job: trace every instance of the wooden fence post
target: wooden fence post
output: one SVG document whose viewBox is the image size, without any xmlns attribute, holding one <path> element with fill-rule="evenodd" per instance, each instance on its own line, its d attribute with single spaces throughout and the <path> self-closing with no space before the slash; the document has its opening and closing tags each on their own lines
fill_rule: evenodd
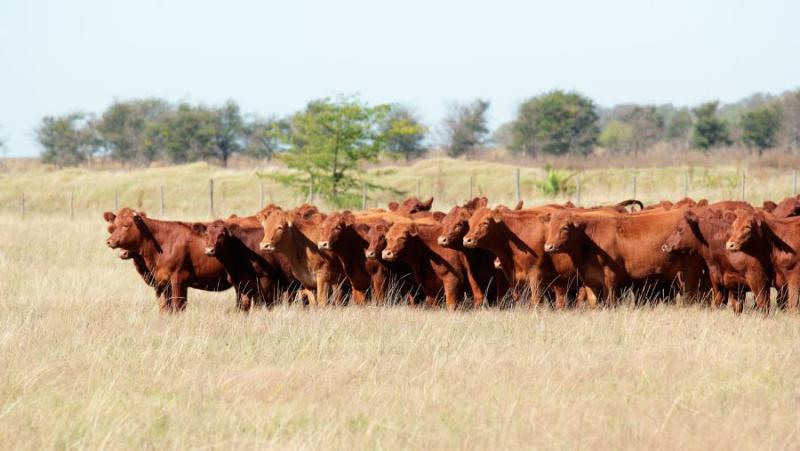
<svg viewBox="0 0 800 451">
<path fill-rule="evenodd" d="M 516 200 L 518 203 L 521 199 L 521 185 L 520 168 L 516 168 L 515 180 L 516 196 Z"/>
<path fill-rule="evenodd" d="M 163 185 L 160 185 L 160 210 L 162 219 L 165 213 L 165 206 L 164 193 L 164 189 Z"/>
<path fill-rule="evenodd" d="M 209 192 L 208 190 L 209 198 L 209 209 L 210 217 L 213 218 L 214 216 L 214 184 L 213 179 L 209 179 Z"/>
<path fill-rule="evenodd" d="M 362 209 L 365 210 L 367 209 L 368 195 L 367 181 L 364 181 L 362 187 Z"/>
</svg>

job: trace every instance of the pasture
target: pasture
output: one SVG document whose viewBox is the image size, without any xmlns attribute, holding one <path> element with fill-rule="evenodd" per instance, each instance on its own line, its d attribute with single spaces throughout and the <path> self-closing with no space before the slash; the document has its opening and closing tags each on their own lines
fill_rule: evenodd
<svg viewBox="0 0 800 451">
<path fill-rule="evenodd" d="M 208 212 L 203 190 L 209 174 L 222 181 L 218 215 L 256 211 L 259 181 L 252 171 L 215 169 L 201 164 L 182 167 L 115 173 L 85 171 L 29 172 L 4 175 L 0 234 L 0 444 L 8 449 L 75 448 L 429 448 L 579 448 L 793 449 L 800 438 L 800 317 L 782 312 L 740 315 L 692 306 L 620 307 L 613 310 L 556 312 L 549 309 L 488 310 L 449 313 L 398 307 L 303 308 L 295 305 L 243 314 L 235 310 L 231 291 L 215 294 L 190 290 L 187 312 L 176 316 L 158 315 L 151 288 L 144 285 L 129 262 L 119 260 L 103 243 L 107 234 L 100 212 L 113 207 L 113 189 L 120 189 L 120 204 L 141 208 L 158 217 L 158 185 L 187 190 L 167 201 L 167 218 L 206 219 Z M 455 182 L 442 184 L 440 210 L 465 197 L 465 175 L 481 171 L 475 189 L 495 201 L 509 202 L 514 197 L 511 167 L 477 162 L 448 167 Z M 586 171 L 583 203 L 612 202 L 629 196 L 627 171 Z M 681 197 L 683 167 L 640 173 L 638 189 L 644 201 Z M 749 173 L 751 203 L 791 195 L 791 173 L 762 167 Z M 735 197 L 734 168 L 705 170 L 706 185 L 697 184 L 693 197 Z M 415 175 L 430 173 L 431 195 L 439 166 L 434 160 L 383 175 L 402 188 L 413 191 Z M 20 220 L 13 198 L 22 187 L 30 193 L 29 216 Z M 77 216 L 71 221 L 64 207 L 64 193 L 76 189 Z M 525 200 L 535 203 L 532 182 L 539 173 L 529 168 Z M 297 195 L 270 189 L 275 201 L 291 204 Z"/>
</svg>

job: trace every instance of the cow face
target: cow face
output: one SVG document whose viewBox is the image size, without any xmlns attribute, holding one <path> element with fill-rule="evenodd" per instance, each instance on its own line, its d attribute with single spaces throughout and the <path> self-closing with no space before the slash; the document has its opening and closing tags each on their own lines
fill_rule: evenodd
<svg viewBox="0 0 800 451">
<path fill-rule="evenodd" d="M 550 253 L 559 252 L 563 252 L 574 238 L 579 231 L 580 225 L 572 213 L 568 211 L 564 210 L 549 214 L 544 214 L 539 216 L 540 221 L 546 224 L 546 240 L 544 246 L 544 251 Z"/>
<path fill-rule="evenodd" d="M 368 247 L 365 251 L 365 256 L 370 259 L 374 259 L 378 258 L 386 247 L 386 235 L 392 224 L 383 220 L 379 220 L 370 227 L 367 236 Z"/>
<path fill-rule="evenodd" d="M 218 220 L 207 225 L 200 223 L 193 224 L 192 228 L 194 232 L 202 235 L 204 242 L 204 254 L 208 256 L 215 256 L 226 245 L 226 241 L 230 239 L 230 236 L 224 222 L 220 220 Z"/>
<path fill-rule="evenodd" d="M 784 199 L 771 210 L 766 209 L 767 203 L 765 201 L 765 210 L 770 212 L 777 217 L 781 218 L 785 218 L 800 215 L 800 200 L 795 197 L 788 197 Z"/>
<path fill-rule="evenodd" d="M 502 214 L 500 207 L 493 209 L 483 207 L 477 210 L 473 213 L 468 222 L 468 230 L 462 240 L 463 245 L 468 248 L 475 248 L 484 244 L 488 237 L 492 235 L 497 227 L 502 223 Z"/>
<path fill-rule="evenodd" d="M 317 244 L 320 249 L 328 250 L 332 248 L 339 240 L 344 230 L 354 224 L 355 218 L 353 214 L 349 211 L 345 211 L 332 214 L 324 219 L 320 225 L 319 230 L 320 236 Z"/>
<path fill-rule="evenodd" d="M 142 231 L 146 226 L 143 219 L 145 214 L 126 207 L 121 209 L 117 214 L 110 212 L 105 212 L 103 216 L 108 224 L 108 230 L 110 235 L 106 242 L 109 247 L 113 249 L 121 249 L 127 251 L 136 251 L 139 247 L 144 237 Z M 121 252 L 120 257 L 124 258 Z"/>
<path fill-rule="evenodd" d="M 386 234 L 386 247 L 381 253 L 382 258 L 387 261 L 394 261 L 398 259 L 406 249 L 410 240 L 417 236 L 417 226 L 413 223 L 396 223 L 390 227 Z"/>
<path fill-rule="evenodd" d="M 726 250 L 735 252 L 741 251 L 746 244 L 750 241 L 760 228 L 762 223 L 762 219 L 761 214 L 753 210 L 738 209 L 734 212 L 729 211 L 724 214 L 724 219 L 729 222 L 732 222 L 730 235 L 726 243 Z"/>
<path fill-rule="evenodd" d="M 258 217 L 264 230 L 264 236 L 260 244 L 260 248 L 266 252 L 273 252 L 277 249 L 284 238 L 288 233 L 288 229 L 292 227 L 291 217 L 288 212 L 281 210 L 274 210 L 267 215 Z"/>
<path fill-rule="evenodd" d="M 455 207 L 442 219 L 442 232 L 436 241 L 440 246 L 449 247 L 456 247 L 463 244 L 463 238 L 469 230 L 469 220 L 471 215 L 468 209 L 464 207 Z"/>
<path fill-rule="evenodd" d="M 699 219 L 696 213 L 691 210 L 687 210 L 680 219 L 672 233 L 667 238 L 661 248 L 663 252 L 670 254 L 691 251 L 696 249 L 698 241 L 699 227 Z"/>
<path fill-rule="evenodd" d="M 403 214 L 412 214 L 424 211 L 430 211 L 432 205 L 433 199 L 432 197 L 424 201 L 422 201 L 415 196 L 412 196 L 399 203 L 393 201 L 388 204 L 389 210 L 395 212 Z"/>
</svg>

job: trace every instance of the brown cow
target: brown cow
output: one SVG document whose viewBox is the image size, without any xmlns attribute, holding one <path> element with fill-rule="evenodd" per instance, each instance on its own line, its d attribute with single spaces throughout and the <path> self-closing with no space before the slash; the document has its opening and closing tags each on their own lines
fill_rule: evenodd
<svg viewBox="0 0 800 451">
<path fill-rule="evenodd" d="M 152 276 L 152 285 L 156 290 L 160 309 L 163 313 L 185 310 L 188 287 L 210 291 L 221 291 L 230 288 L 224 268 L 218 261 L 205 255 L 200 237 L 192 231 L 190 224 L 176 221 L 163 221 L 147 218 L 145 214 L 128 208 L 123 208 L 116 214 L 106 211 L 103 216 L 109 224 L 109 230 L 111 234 L 106 243 L 112 249 L 122 249 L 133 253 L 141 257 L 143 265 Z"/>
<path fill-rule="evenodd" d="M 691 209 L 683 211 L 680 220 L 671 228 L 671 232 L 664 242 L 662 249 L 665 253 L 675 255 L 698 255 L 703 258 L 707 266 L 713 295 L 711 305 L 716 308 L 720 306 L 726 298 L 730 299 L 734 310 L 738 313 L 742 311 L 744 294 L 748 289 L 754 293 L 758 305 L 763 308 L 768 302 L 771 276 L 769 268 L 764 256 L 757 252 L 751 255 L 746 252 L 731 253 L 726 250 L 726 245 L 731 228 L 731 220 L 721 211 L 707 207 Z"/>
<path fill-rule="evenodd" d="M 247 312 L 253 304 L 271 306 L 280 299 L 280 294 L 286 293 L 288 298 L 290 291 L 295 291 L 296 285 L 288 260 L 280 254 L 261 254 L 259 247 L 263 234 L 263 229 L 255 216 L 248 217 L 232 217 L 225 221 L 217 220 L 210 224 L 198 223 L 193 224 L 193 230 L 204 237 L 204 253 L 219 260 L 225 268 L 229 281 L 237 292 L 237 307 Z"/>
<path fill-rule="evenodd" d="M 404 214 L 408 215 L 425 211 L 430 211 L 433 201 L 433 196 L 423 202 L 415 196 L 412 196 L 399 203 L 395 201 L 389 202 L 388 207 L 390 211 L 400 214 Z"/>
<path fill-rule="evenodd" d="M 780 203 L 776 204 L 773 209 L 769 210 L 764 207 L 765 211 L 771 212 L 776 218 L 786 218 L 796 216 L 800 216 L 800 197 L 785 197 Z M 767 202 L 765 202 L 765 207 L 767 206 Z"/>
<path fill-rule="evenodd" d="M 547 238 L 544 249 L 548 253 L 562 253 L 569 256 L 576 267 L 581 282 L 596 294 L 602 290 L 607 304 L 613 306 L 621 288 L 630 285 L 635 287 L 654 286 L 660 289 L 666 284 L 672 285 L 682 280 L 687 296 L 694 298 L 701 281 L 704 267 L 702 259 L 694 255 L 671 258 L 660 250 L 668 235 L 682 217 L 683 211 L 674 209 L 665 211 L 655 210 L 629 214 L 612 213 L 607 211 L 579 212 L 564 210 L 543 217 L 544 222 L 548 223 Z"/>
<path fill-rule="evenodd" d="M 450 211 L 442 220 L 442 231 L 437 240 L 438 245 L 456 250 L 464 254 L 469 268 L 469 273 L 473 275 L 469 280 L 475 308 L 480 308 L 485 294 L 501 303 L 508 291 L 508 281 L 500 266 L 495 265 L 495 257 L 489 250 L 478 248 L 468 248 L 463 245 L 463 237 L 469 230 L 469 219 L 477 209 L 486 207 L 489 200 L 485 197 L 476 197 L 463 205 L 453 207 Z M 521 200 L 517 206 L 516 210 L 522 207 Z"/>
<path fill-rule="evenodd" d="M 467 287 L 468 271 L 465 254 L 437 245 L 437 238 L 441 234 L 442 224 L 432 218 L 396 221 L 386 233 L 386 244 L 381 254 L 383 259 L 389 261 L 401 260 L 407 263 L 411 268 L 417 281 L 426 297 L 427 305 L 434 305 L 440 294 L 444 292 L 446 306 L 448 310 L 455 310 Z"/>
<path fill-rule="evenodd" d="M 800 217 L 779 218 L 762 212 L 741 209 L 733 213 L 727 212 L 728 219 L 733 219 L 730 235 L 726 244 L 726 248 L 733 256 L 743 253 L 762 257 L 766 254 L 770 262 L 760 262 L 772 269 L 773 282 L 778 290 L 778 306 L 784 309 L 787 305 L 790 311 L 797 311 L 800 294 L 800 240 Z M 768 309 L 768 299 L 765 305 L 760 305 L 764 310 Z"/>
<path fill-rule="evenodd" d="M 565 209 L 560 205 L 550 205 L 525 210 L 511 210 L 503 206 L 492 208 L 481 207 L 473 213 L 468 223 L 468 231 L 462 238 L 463 245 L 468 248 L 479 248 L 487 250 L 496 256 L 505 277 L 513 287 L 512 297 L 516 298 L 520 289 L 524 286 L 530 287 L 530 303 L 535 306 L 540 304 L 546 290 L 552 290 L 555 295 L 557 308 L 564 308 L 567 303 L 567 293 L 574 280 L 575 267 L 569 259 L 559 255 L 551 256 L 545 255 L 543 247 L 546 237 L 546 230 L 539 216 Z"/>
<path fill-rule="evenodd" d="M 320 306 L 326 305 L 331 294 L 334 304 L 340 304 L 343 298 L 342 290 L 346 281 L 339 261 L 328 251 L 320 250 L 317 245 L 319 238 L 319 225 L 326 217 L 313 206 L 306 204 L 291 210 L 283 210 L 277 207 L 269 211 L 262 211 L 256 215 L 264 230 L 264 236 L 260 245 L 261 250 L 268 253 L 279 252 L 286 257 L 294 275 L 304 288 L 316 290 L 316 303 Z"/>
</svg>

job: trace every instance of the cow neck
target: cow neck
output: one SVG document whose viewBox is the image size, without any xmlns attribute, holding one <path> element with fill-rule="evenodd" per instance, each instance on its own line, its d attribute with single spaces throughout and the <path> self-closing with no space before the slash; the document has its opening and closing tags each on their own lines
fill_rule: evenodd
<svg viewBox="0 0 800 451">
<path fill-rule="evenodd" d="M 501 233 L 498 235 L 506 235 L 508 239 L 498 240 L 498 246 L 491 250 L 500 260 L 504 272 L 510 280 L 517 280 L 516 273 L 525 272 L 529 265 L 525 260 L 531 257 L 538 261 L 541 257 L 526 239 L 533 240 L 530 236 L 526 237 L 525 233 L 537 229 L 525 225 L 529 221 L 538 221 L 538 212 L 528 211 L 509 211 L 504 214 L 512 217 L 512 221 L 503 220 L 497 226 L 504 228 L 505 233 Z M 541 236 L 543 243 L 546 237 Z M 539 229 L 540 233 L 543 229 Z"/>
<path fill-rule="evenodd" d="M 144 228 L 139 227 L 144 239 L 140 241 L 138 252 L 144 259 L 146 265 L 150 268 L 155 268 L 159 257 L 163 253 L 163 249 L 161 243 L 166 241 L 165 232 L 165 222 L 148 218 L 141 218 Z"/>
<path fill-rule="evenodd" d="M 240 271 L 252 268 L 250 264 L 253 254 L 247 246 L 237 237 L 229 234 L 226 245 L 216 250 L 215 255 L 218 260 L 227 268 L 234 268 Z"/>
<path fill-rule="evenodd" d="M 769 250 L 773 260 L 778 257 L 784 254 L 797 254 L 797 249 L 800 249 L 800 239 L 791 240 L 792 236 L 800 238 L 800 218 L 777 218 L 775 219 L 766 219 L 763 223 L 762 231 L 767 239 L 763 240 L 771 246 Z"/>
<path fill-rule="evenodd" d="M 342 267 L 349 277 L 357 277 L 358 275 L 369 276 L 366 271 L 366 256 L 364 251 L 367 247 L 367 241 L 357 233 L 353 226 L 347 226 L 342 230 L 342 234 L 333 246 L 333 253 L 342 265 Z"/>
<path fill-rule="evenodd" d="M 132 252 L 131 258 L 137 271 L 147 284 L 151 286 L 155 286 L 155 279 L 151 270 L 148 266 L 144 258 L 139 254 L 135 252 Z"/>
</svg>

